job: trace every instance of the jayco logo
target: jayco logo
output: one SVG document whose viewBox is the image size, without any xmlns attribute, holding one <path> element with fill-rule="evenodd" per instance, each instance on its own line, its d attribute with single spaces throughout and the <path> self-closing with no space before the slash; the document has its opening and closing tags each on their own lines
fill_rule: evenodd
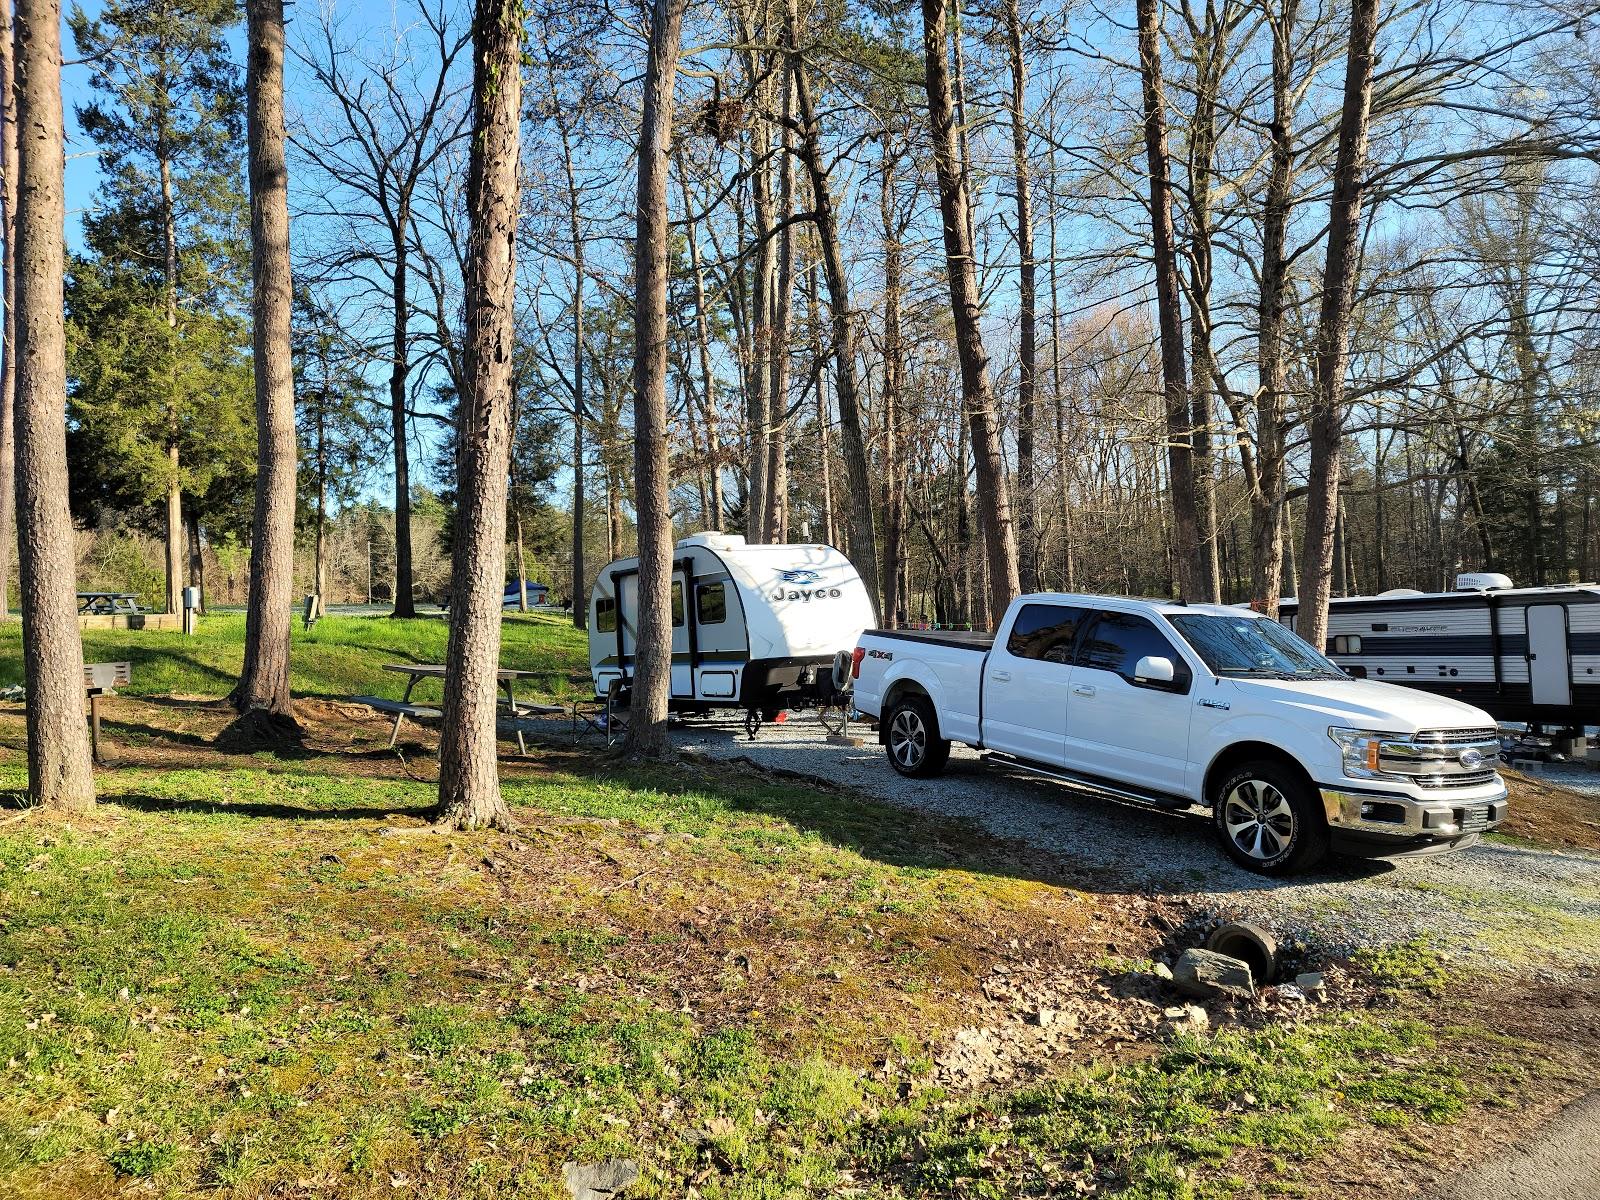
<svg viewBox="0 0 1600 1200">
<path fill-rule="evenodd" d="M 796 601 L 807 603 L 814 599 L 828 599 L 841 597 L 841 589 L 817 587 L 821 577 L 818 572 L 810 569 L 798 568 L 779 571 L 781 584 L 792 585 L 786 588 L 780 585 L 768 597 L 774 601 Z"/>
</svg>

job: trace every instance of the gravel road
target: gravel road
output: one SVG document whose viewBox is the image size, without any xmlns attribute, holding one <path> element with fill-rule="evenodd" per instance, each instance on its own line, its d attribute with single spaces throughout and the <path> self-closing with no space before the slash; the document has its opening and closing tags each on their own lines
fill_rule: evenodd
<svg viewBox="0 0 1600 1200">
<path fill-rule="evenodd" d="M 1498 964 L 1559 967 L 1600 953 L 1600 857 L 1539 851 L 1491 842 L 1445 857 L 1389 863 L 1332 860 L 1317 872 L 1285 881 L 1264 878 L 1236 868 L 1215 842 L 1208 813 L 1198 809 L 1177 813 L 1154 810 L 1108 797 L 1084 796 L 1044 780 L 983 763 L 976 751 L 956 746 L 946 775 L 928 780 L 907 780 L 892 771 L 870 731 L 859 748 L 830 742 L 815 720 L 805 716 L 763 728 L 754 742 L 730 725 L 690 722 L 675 726 L 678 743 L 716 760 L 748 760 L 761 768 L 791 771 L 854 789 L 896 806 L 973 822 L 996 836 L 1018 839 L 1055 854 L 1095 885 L 1202 897 L 1227 918 L 1264 922 L 1282 937 L 1307 939 L 1329 950 L 1397 942 L 1418 936 L 1440 939 L 1442 947 Z"/>
</svg>

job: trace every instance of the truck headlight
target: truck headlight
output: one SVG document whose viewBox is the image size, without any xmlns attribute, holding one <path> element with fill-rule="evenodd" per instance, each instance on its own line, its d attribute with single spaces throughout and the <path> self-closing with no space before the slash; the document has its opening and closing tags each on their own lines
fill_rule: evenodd
<svg viewBox="0 0 1600 1200">
<path fill-rule="evenodd" d="M 1344 774 L 1348 777 L 1363 779 L 1396 780 L 1404 777 L 1379 769 L 1383 742 L 1394 740 L 1398 735 L 1389 732 L 1340 727 L 1329 727 L 1328 736 L 1340 747 Z"/>
</svg>

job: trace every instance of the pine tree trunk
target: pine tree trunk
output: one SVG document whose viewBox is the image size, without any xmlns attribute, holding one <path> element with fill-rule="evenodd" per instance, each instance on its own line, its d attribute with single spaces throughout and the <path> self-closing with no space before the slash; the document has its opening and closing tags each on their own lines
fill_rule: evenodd
<svg viewBox="0 0 1600 1200">
<path fill-rule="evenodd" d="M 467 191 L 469 238 L 465 275 L 464 391 L 458 406 L 458 502 L 453 553 L 451 627 L 447 648 L 444 715 L 440 738 L 439 825 L 458 829 L 507 828 L 513 824 L 499 787 L 497 751 L 498 678 L 505 569 L 507 500 L 513 413 L 512 363 L 514 342 L 515 248 L 519 202 L 522 6 L 517 0 L 477 0 L 473 24 L 474 98 Z"/>
<path fill-rule="evenodd" d="M 76 811 L 93 806 L 95 794 L 84 708 L 83 655 L 75 602 L 75 543 L 67 499 L 68 478 L 65 433 L 66 347 L 64 312 L 64 138 L 61 90 L 60 8 L 58 0 L 20 0 L 15 17 L 15 62 L 19 141 L 16 267 L 16 513 L 21 532 L 19 557 L 30 800 L 55 810 Z"/>
<path fill-rule="evenodd" d="M 292 293 L 283 98 L 284 17 L 282 0 L 248 0 L 247 118 L 251 211 L 253 349 L 258 452 L 244 667 L 231 701 L 242 714 L 269 713 L 280 731 L 294 729 L 289 672 L 298 455 L 295 424 L 291 340 Z"/>
<path fill-rule="evenodd" d="M 1138 37 L 1144 104 L 1144 133 L 1148 166 L 1153 253 L 1155 272 L 1174 545 L 1173 550 L 1179 597 L 1191 599 L 1209 599 L 1202 556 L 1192 449 L 1192 425 L 1186 367 L 1178 265 L 1172 218 L 1164 88 L 1160 58 L 1159 0 L 1137 0 Z"/>
<path fill-rule="evenodd" d="M 823 273 L 829 292 L 834 348 L 835 382 L 842 450 L 848 486 L 850 556 L 875 607 L 882 609 L 882 592 L 872 509 L 872 487 L 862 426 L 849 288 L 837 220 L 820 139 L 820 128 L 804 63 L 796 48 L 797 29 L 791 2 L 788 23 L 788 37 L 800 126 L 799 150 L 809 178 Z"/>
<path fill-rule="evenodd" d="M 628 753 L 637 758 L 659 758 L 668 752 L 667 720 L 671 681 L 672 639 L 671 586 L 673 539 L 670 509 L 666 385 L 669 330 L 666 316 L 669 238 L 667 194 L 674 115 L 673 93 L 685 0 L 653 0 L 638 150 L 635 260 L 635 500 L 639 545 L 638 630 L 627 738 Z"/>
<path fill-rule="evenodd" d="M 16 387 L 16 240 L 18 139 L 12 36 L 12 8 L 10 0 L 0 0 L 0 239 L 4 239 L 0 269 L 3 273 L 3 328 L 0 332 L 0 622 L 10 619 L 10 587 L 16 547 L 15 405 Z"/>
<path fill-rule="evenodd" d="M 188 585 L 199 589 L 200 599 L 199 611 L 203 612 L 205 605 L 204 595 L 205 591 L 203 543 L 202 534 L 198 513 L 191 507 L 187 512 L 185 518 L 188 552 Z"/>
<path fill-rule="evenodd" d="M 1000 440 L 994 416 L 994 400 L 980 325 L 981 312 L 971 231 L 970 201 L 962 164 L 957 158 L 954 108 L 947 61 L 947 0 L 922 0 L 925 78 L 942 219 L 952 313 L 962 374 L 964 404 L 976 468 L 977 508 L 988 571 L 989 609 L 1002 613 L 1020 590 L 1016 545 Z"/>
<path fill-rule="evenodd" d="M 1310 447 L 1304 549 L 1300 560 L 1303 582 L 1297 616 L 1299 635 L 1320 650 L 1326 639 L 1328 603 L 1333 584 L 1335 530 L 1338 512 L 1345 375 L 1358 260 L 1378 11 L 1377 0 L 1352 0 L 1352 19 L 1330 212 L 1327 254 L 1316 344 L 1316 395 L 1309 421 Z"/>
<path fill-rule="evenodd" d="M 183 527 L 178 403 L 175 378 L 171 381 L 172 391 L 168 398 L 167 456 L 168 460 L 164 539 L 166 587 L 165 612 L 170 615 L 180 611 L 180 591 L 183 581 Z M 163 285 L 169 340 L 167 352 L 175 373 L 178 314 L 177 296 L 178 274 L 177 234 L 169 150 L 161 137 L 157 149 L 163 247 Z"/>
<path fill-rule="evenodd" d="M 1039 591 L 1037 508 L 1034 453 L 1035 439 L 1036 346 L 1036 265 L 1033 252 L 1033 226 L 1030 171 L 1025 105 L 1026 73 L 1018 0 L 1006 0 L 1005 17 L 1011 76 L 1010 110 L 1019 266 L 1019 337 L 1017 435 L 1017 483 L 1019 518 L 1019 582 L 1022 592 Z"/>
</svg>

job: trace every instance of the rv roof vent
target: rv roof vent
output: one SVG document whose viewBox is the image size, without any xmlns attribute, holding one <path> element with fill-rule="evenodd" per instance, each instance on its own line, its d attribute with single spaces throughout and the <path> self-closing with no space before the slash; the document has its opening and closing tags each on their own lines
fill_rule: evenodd
<svg viewBox="0 0 1600 1200">
<path fill-rule="evenodd" d="M 705 531 L 680 539 L 677 543 L 677 547 L 702 546 L 713 549 L 729 549 L 745 545 L 746 540 L 743 535 L 725 533 L 718 531 Z"/>
<path fill-rule="evenodd" d="M 1404 588 L 1397 588 L 1388 590 L 1378 594 L 1378 598 L 1409 598 L 1418 597 L 1426 594 L 1418 589 Z"/>
<path fill-rule="evenodd" d="M 1513 587 L 1512 580 L 1504 574 L 1484 572 L 1458 573 L 1456 584 L 1456 591 L 1482 591 L 1508 589 Z"/>
</svg>

